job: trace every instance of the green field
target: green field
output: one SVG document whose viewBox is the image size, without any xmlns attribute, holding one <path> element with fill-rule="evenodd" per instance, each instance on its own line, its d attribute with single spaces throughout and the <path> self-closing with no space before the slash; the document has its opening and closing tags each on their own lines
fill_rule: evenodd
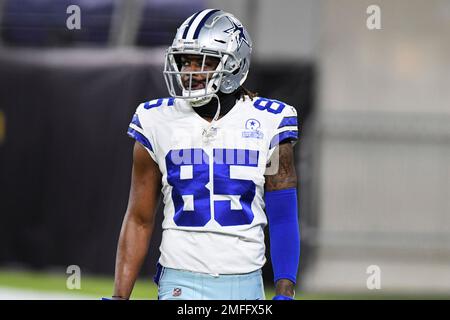
<svg viewBox="0 0 450 320">
<path fill-rule="evenodd" d="M 0 272 L 0 288 L 7 288 L 22 289 L 46 292 L 57 292 L 65 294 L 72 294 L 97 297 L 108 297 L 112 295 L 113 289 L 113 277 L 104 277 L 81 275 L 81 289 L 77 290 L 70 290 L 66 288 L 66 282 L 68 275 L 63 274 L 35 272 L 9 271 L 4 270 Z M 150 276 L 148 279 L 140 279 L 136 282 L 131 299 L 157 299 L 157 288 Z M 265 291 L 268 297 L 273 295 L 273 289 L 269 289 Z"/>
<path fill-rule="evenodd" d="M 94 298 L 108 297 L 112 295 L 113 285 L 113 277 L 103 277 L 82 275 L 81 280 L 81 289 L 77 290 L 68 290 L 66 287 L 66 282 L 68 275 L 64 273 L 50 273 L 0 270 L 0 288 L 7 291 L 8 288 L 30 290 L 46 293 L 56 293 L 77 295 L 81 297 L 85 296 Z M 304 293 L 298 292 L 296 298 L 300 300 L 333 299 L 423 299 L 450 299 L 450 293 L 447 295 L 423 294 L 384 294 L 381 292 L 374 292 L 368 291 L 359 293 L 347 293 L 343 294 L 335 293 Z M 151 277 L 147 279 L 142 279 L 138 280 L 133 291 L 132 299 L 157 299 L 157 288 L 153 283 Z M 273 296 L 274 290 L 270 287 L 266 287 L 266 298 L 269 299 Z"/>
</svg>

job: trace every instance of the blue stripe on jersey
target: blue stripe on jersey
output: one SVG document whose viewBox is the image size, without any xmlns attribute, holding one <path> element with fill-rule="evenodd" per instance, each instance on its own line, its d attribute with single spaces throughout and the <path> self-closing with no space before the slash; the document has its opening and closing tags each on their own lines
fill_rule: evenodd
<svg viewBox="0 0 450 320">
<path fill-rule="evenodd" d="M 298 139 L 298 131 L 296 130 L 289 130 L 280 133 L 273 137 L 270 143 L 270 149 L 278 145 L 285 140 L 290 139 L 294 139 L 294 140 Z"/>
<path fill-rule="evenodd" d="M 140 122 L 137 114 L 134 114 L 132 119 L 131 123 L 142 129 L 142 126 Z"/>
<path fill-rule="evenodd" d="M 197 39 L 201 30 L 205 23 L 211 15 L 220 10 L 216 9 L 214 9 L 204 16 L 202 20 L 199 23 L 197 27 L 193 36 L 193 39 Z"/>
<path fill-rule="evenodd" d="M 287 126 L 297 126 L 297 117 L 295 116 L 291 116 L 289 117 L 284 117 L 281 122 L 278 128 L 278 129 Z"/>
<path fill-rule="evenodd" d="M 128 135 L 140 143 L 145 147 L 151 151 L 153 151 L 152 145 L 151 144 L 149 140 L 143 135 L 134 129 L 129 127 L 127 133 Z"/>
<path fill-rule="evenodd" d="M 165 102 L 167 99 L 167 106 L 173 106 L 175 98 L 171 97 L 172 98 L 164 98 L 156 99 L 149 101 L 145 102 L 143 107 L 148 110 L 149 109 L 162 106 Z"/>
<path fill-rule="evenodd" d="M 183 37 L 181 38 L 186 39 L 189 29 L 191 26 L 193 22 L 201 12 L 205 11 L 203 10 L 198 12 L 192 17 L 192 18 L 189 22 L 187 27 L 185 29 L 184 28 Z"/>
</svg>

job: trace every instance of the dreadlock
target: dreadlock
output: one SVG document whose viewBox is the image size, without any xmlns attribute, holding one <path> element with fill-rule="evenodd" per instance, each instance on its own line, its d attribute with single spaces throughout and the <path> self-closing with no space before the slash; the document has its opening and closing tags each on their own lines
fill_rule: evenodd
<svg viewBox="0 0 450 320">
<path fill-rule="evenodd" d="M 237 90 L 238 98 L 243 98 L 244 102 L 246 94 L 250 99 L 252 102 L 254 97 L 258 96 L 258 93 L 254 92 L 253 92 L 244 87 L 240 86 Z"/>
</svg>

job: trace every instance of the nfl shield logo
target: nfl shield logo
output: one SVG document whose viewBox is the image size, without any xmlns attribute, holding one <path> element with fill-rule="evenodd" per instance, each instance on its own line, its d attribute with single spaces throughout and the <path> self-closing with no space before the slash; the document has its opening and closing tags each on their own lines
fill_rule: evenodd
<svg viewBox="0 0 450 320">
<path fill-rule="evenodd" d="M 172 294 L 172 296 L 177 297 L 181 295 L 182 291 L 182 289 L 180 288 L 174 288 Z"/>
</svg>

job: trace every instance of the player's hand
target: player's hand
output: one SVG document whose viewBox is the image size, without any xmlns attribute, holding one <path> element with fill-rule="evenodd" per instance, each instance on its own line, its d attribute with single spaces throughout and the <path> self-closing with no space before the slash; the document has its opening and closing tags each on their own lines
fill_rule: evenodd
<svg viewBox="0 0 450 320">
<path fill-rule="evenodd" d="M 294 286 L 295 286 L 293 282 L 287 279 L 280 279 L 276 282 L 275 295 L 272 300 L 294 300 L 295 292 Z"/>
</svg>

